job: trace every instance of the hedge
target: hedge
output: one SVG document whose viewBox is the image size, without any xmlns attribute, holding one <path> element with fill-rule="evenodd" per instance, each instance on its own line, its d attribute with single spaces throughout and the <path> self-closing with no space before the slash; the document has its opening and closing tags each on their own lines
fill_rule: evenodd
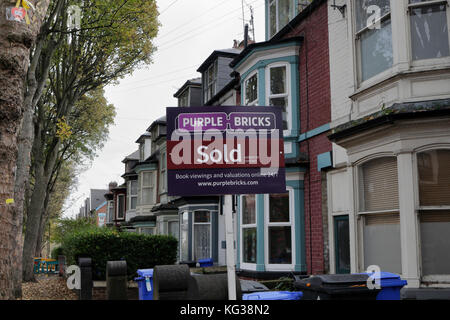
<svg viewBox="0 0 450 320">
<path fill-rule="evenodd" d="M 156 265 L 166 265 L 175 263 L 177 256 L 177 246 L 178 242 L 173 236 L 157 235 L 148 235 L 125 232 L 118 233 L 102 227 L 101 229 L 84 231 L 71 234 L 65 237 L 62 244 L 63 250 L 67 260 L 68 265 L 77 264 L 79 257 L 91 257 L 93 266 L 93 280 L 106 280 L 106 265 L 108 261 L 126 260 L 127 264 L 127 273 L 130 280 L 137 276 L 136 270 L 141 269 L 153 268 Z"/>
</svg>

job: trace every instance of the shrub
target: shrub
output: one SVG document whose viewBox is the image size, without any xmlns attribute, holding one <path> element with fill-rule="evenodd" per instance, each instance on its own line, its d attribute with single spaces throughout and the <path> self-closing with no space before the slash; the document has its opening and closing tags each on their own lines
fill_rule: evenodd
<svg viewBox="0 0 450 320">
<path fill-rule="evenodd" d="M 127 273 L 130 280 L 137 276 L 136 269 L 143 269 L 152 268 L 156 265 L 161 265 L 174 264 L 177 256 L 177 241 L 173 236 L 157 235 L 148 235 L 123 232 L 119 233 L 115 231 L 105 228 L 100 229 L 79 231 L 69 235 L 64 238 L 63 243 L 64 252 L 66 256 L 68 264 L 77 264 L 79 257 L 91 257 L 93 266 L 93 280 L 102 280 L 106 279 L 106 265 L 108 261 L 126 260 L 127 264 Z"/>
</svg>

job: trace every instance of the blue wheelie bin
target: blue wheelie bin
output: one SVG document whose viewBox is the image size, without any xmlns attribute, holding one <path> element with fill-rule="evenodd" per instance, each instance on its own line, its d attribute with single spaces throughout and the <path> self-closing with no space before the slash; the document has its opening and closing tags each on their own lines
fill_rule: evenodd
<svg viewBox="0 0 450 320">
<path fill-rule="evenodd" d="M 138 269 L 137 272 L 139 276 L 133 280 L 137 281 L 139 289 L 139 300 L 153 300 L 153 269 Z"/>
<path fill-rule="evenodd" d="M 258 292 L 254 293 L 246 294 L 243 295 L 243 300 L 300 300 L 303 296 L 302 292 L 277 291 L 269 291 L 265 292 Z"/>
<path fill-rule="evenodd" d="M 378 273 L 372 273 L 367 275 L 372 276 L 375 281 L 379 281 L 381 289 L 376 298 L 376 300 L 400 300 L 400 290 L 407 284 L 407 280 L 402 280 L 399 275 L 387 272 L 382 272 Z"/>
<path fill-rule="evenodd" d="M 198 260 L 199 266 L 200 267 L 212 267 L 213 265 L 213 259 L 211 258 L 207 258 L 209 259 L 202 259 Z"/>
</svg>

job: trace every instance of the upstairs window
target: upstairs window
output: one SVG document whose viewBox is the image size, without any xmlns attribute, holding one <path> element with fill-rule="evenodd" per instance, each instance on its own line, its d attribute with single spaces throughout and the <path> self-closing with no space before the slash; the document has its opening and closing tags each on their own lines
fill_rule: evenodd
<svg viewBox="0 0 450 320">
<path fill-rule="evenodd" d="M 207 70 L 203 75 L 204 83 L 204 103 L 205 103 L 211 99 L 216 93 L 217 87 L 217 80 L 218 64 L 218 60 L 215 60 L 215 61 Z"/>
<path fill-rule="evenodd" d="M 270 66 L 266 69 L 267 71 L 266 78 L 269 82 L 267 88 L 267 101 L 270 106 L 276 106 L 282 108 L 282 121 L 284 130 L 289 130 L 291 127 L 290 123 L 291 115 L 290 106 L 289 89 L 290 85 L 289 81 L 287 64 L 281 65 L 274 65 Z"/>
<path fill-rule="evenodd" d="M 179 107 L 184 107 L 189 106 L 189 89 L 187 89 L 180 95 L 178 99 L 178 103 Z"/>
<path fill-rule="evenodd" d="M 258 101 L 258 77 L 257 73 L 255 73 L 249 77 L 244 83 L 244 105 L 257 105 Z"/>
<path fill-rule="evenodd" d="M 355 0 L 356 21 L 355 36 L 359 62 L 359 83 L 371 78 L 392 67 L 393 61 L 391 18 L 390 0 Z"/>
<path fill-rule="evenodd" d="M 269 32 L 270 39 L 278 32 L 286 25 L 288 24 L 290 20 L 294 18 L 295 14 L 295 0 L 269 0 Z"/>
<path fill-rule="evenodd" d="M 145 160 L 145 145 L 144 143 L 140 143 L 139 148 L 139 152 L 140 160 L 141 162 Z"/>
<path fill-rule="evenodd" d="M 409 9 L 411 34 L 412 56 L 413 60 L 428 59 L 445 57 L 450 55 L 448 27 L 448 5 L 447 1 L 409 0 Z"/>
<path fill-rule="evenodd" d="M 162 193 L 166 192 L 167 188 L 167 183 L 166 164 L 166 153 L 164 152 L 162 153 L 161 154 L 160 173 L 160 193 Z"/>
</svg>

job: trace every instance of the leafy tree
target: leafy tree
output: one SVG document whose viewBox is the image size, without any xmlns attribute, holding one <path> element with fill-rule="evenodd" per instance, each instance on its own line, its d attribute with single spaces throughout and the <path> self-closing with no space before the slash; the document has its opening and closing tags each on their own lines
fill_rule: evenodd
<svg viewBox="0 0 450 320">
<path fill-rule="evenodd" d="M 64 1 L 64 6 L 76 4 L 80 6 L 83 14 L 79 30 L 67 30 L 67 15 L 64 10 L 53 18 L 57 21 L 49 29 L 50 34 L 64 34 L 53 53 L 48 72 L 48 88 L 44 91 L 36 105 L 34 127 L 34 138 L 32 150 L 33 165 L 32 169 L 34 184 L 27 207 L 27 211 L 23 257 L 23 280 L 29 281 L 34 279 L 32 263 L 39 235 L 39 230 L 44 213 L 48 187 L 54 174 L 61 151 L 65 149 L 65 141 L 70 140 L 69 132 L 77 130 L 70 121 L 71 114 L 77 109 L 76 105 L 79 100 L 88 95 L 94 90 L 110 83 L 132 72 L 135 68 L 151 62 L 151 56 L 154 51 L 152 40 L 157 34 L 158 27 L 156 2 L 147 0 L 125 0 L 119 1 L 95 0 L 87 1 Z M 67 135 L 60 135 L 63 131 Z M 71 130 L 62 130 L 63 127 Z"/>
</svg>

